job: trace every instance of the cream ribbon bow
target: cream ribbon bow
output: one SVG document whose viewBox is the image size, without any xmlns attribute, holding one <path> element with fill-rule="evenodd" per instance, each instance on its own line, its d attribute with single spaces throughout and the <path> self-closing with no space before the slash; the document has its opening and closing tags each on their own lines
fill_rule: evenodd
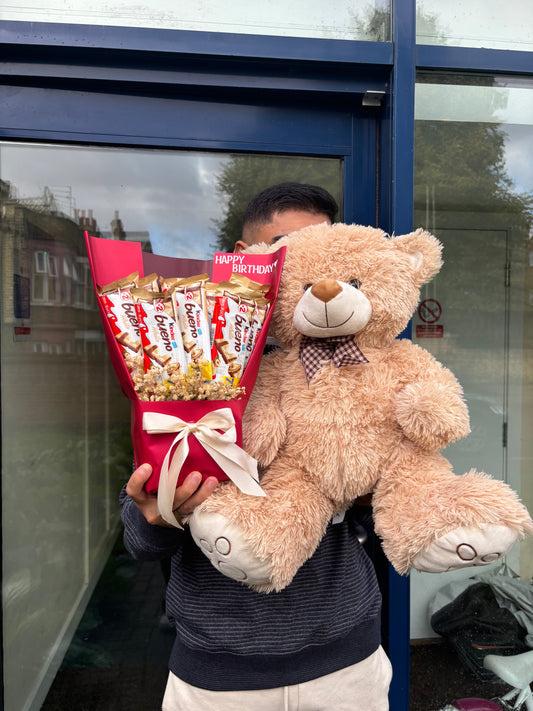
<svg viewBox="0 0 533 711">
<path fill-rule="evenodd" d="M 177 433 L 165 456 L 161 469 L 158 491 L 158 510 L 164 520 L 175 527 L 182 528 L 173 512 L 173 499 L 180 471 L 189 453 L 188 435 L 193 434 L 208 453 L 243 493 L 256 496 L 267 496 L 258 483 L 257 461 L 236 444 L 236 434 L 235 421 L 231 409 L 226 407 L 208 413 L 196 422 L 186 422 L 175 416 L 154 412 L 144 412 L 143 417 L 143 429 L 150 434 Z M 178 447 L 172 458 L 172 451 L 177 443 Z M 216 430 L 223 430 L 222 434 Z"/>
</svg>

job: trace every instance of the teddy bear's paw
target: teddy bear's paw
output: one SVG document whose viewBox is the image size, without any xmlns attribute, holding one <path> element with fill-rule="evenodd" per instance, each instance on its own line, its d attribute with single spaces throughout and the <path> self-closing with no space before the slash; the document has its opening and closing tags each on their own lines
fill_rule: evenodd
<svg viewBox="0 0 533 711">
<path fill-rule="evenodd" d="M 478 526 L 459 527 L 440 537 L 433 542 L 413 559 L 411 566 L 416 569 L 423 572 L 438 573 L 470 566 L 480 566 L 487 565 L 499 559 L 505 555 L 519 538 L 519 534 L 513 530 L 501 525 L 491 524 L 482 524 Z"/>
<path fill-rule="evenodd" d="M 189 528 L 193 539 L 215 568 L 228 577 L 250 586 L 267 586 L 271 581 L 272 568 L 268 561 L 259 558 L 253 553 L 249 544 L 240 530 L 223 516 L 217 513 L 202 511 L 195 511 L 189 519 Z"/>
</svg>

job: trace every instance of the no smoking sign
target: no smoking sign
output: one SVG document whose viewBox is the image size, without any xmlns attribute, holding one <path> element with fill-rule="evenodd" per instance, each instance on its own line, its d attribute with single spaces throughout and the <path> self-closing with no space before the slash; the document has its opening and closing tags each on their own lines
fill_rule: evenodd
<svg viewBox="0 0 533 711">
<path fill-rule="evenodd" d="M 429 298 L 422 301 L 418 308 L 418 314 L 420 319 L 424 323 L 416 325 L 416 336 L 419 338 L 443 338 L 443 326 L 437 323 L 442 315 L 442 308 L 440 303 L 434 299 Z"/>
<path fill-rule="evenodd" d="M 426 299 L 419 304 L 418 312 L 420 319 L 426 323 L 436 323 L 442 314 L 442 308 L 439 302 L 434 299 Z"/>
</svg>

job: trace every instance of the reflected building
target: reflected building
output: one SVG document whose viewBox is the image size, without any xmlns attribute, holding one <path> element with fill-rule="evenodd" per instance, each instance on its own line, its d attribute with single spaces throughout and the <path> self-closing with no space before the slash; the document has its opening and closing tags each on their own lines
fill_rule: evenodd
<svg viewBox="0 0 533 711">
<path fill-rule="evenodd" d="M 146 230 L 126 231 L 119 215 L 119 211 L 116 210 L 110 225 L 111 229 L 107 231 L 105 230 L 100 233 L 100 236 L 108 239 L 112 239 L 139 242 L 141 245 L 141 251 L 151 253 L 153 252 L 150 240 L 150 233 Z"/>
</svg>

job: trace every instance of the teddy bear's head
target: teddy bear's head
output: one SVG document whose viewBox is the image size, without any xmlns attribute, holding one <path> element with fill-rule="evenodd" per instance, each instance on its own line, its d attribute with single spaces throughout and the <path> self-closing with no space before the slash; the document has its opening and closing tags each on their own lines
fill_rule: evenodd
<svg viewBox="0 0 533 711">
<path fill-rule="evenodd" d="M 298 345 L 302 335 L 321 338 L 336 336 L 355 335 L 358 347 L 382 347 L 392 342 L 406 327 L 418 303 L 420 287 L 431 279 L 440 269 L 442 247 L 436 238 L 421 230 L 406 235 L 389 238 L 383 231 L 370 227 L 337 223 L 333 225 L 322 224 L 308 227 L 282 238 L 269 251 L 285 245 L 287 249 L 277 302 L 272 319 L 271 333 L 284 348 Z"/>
</svg>

